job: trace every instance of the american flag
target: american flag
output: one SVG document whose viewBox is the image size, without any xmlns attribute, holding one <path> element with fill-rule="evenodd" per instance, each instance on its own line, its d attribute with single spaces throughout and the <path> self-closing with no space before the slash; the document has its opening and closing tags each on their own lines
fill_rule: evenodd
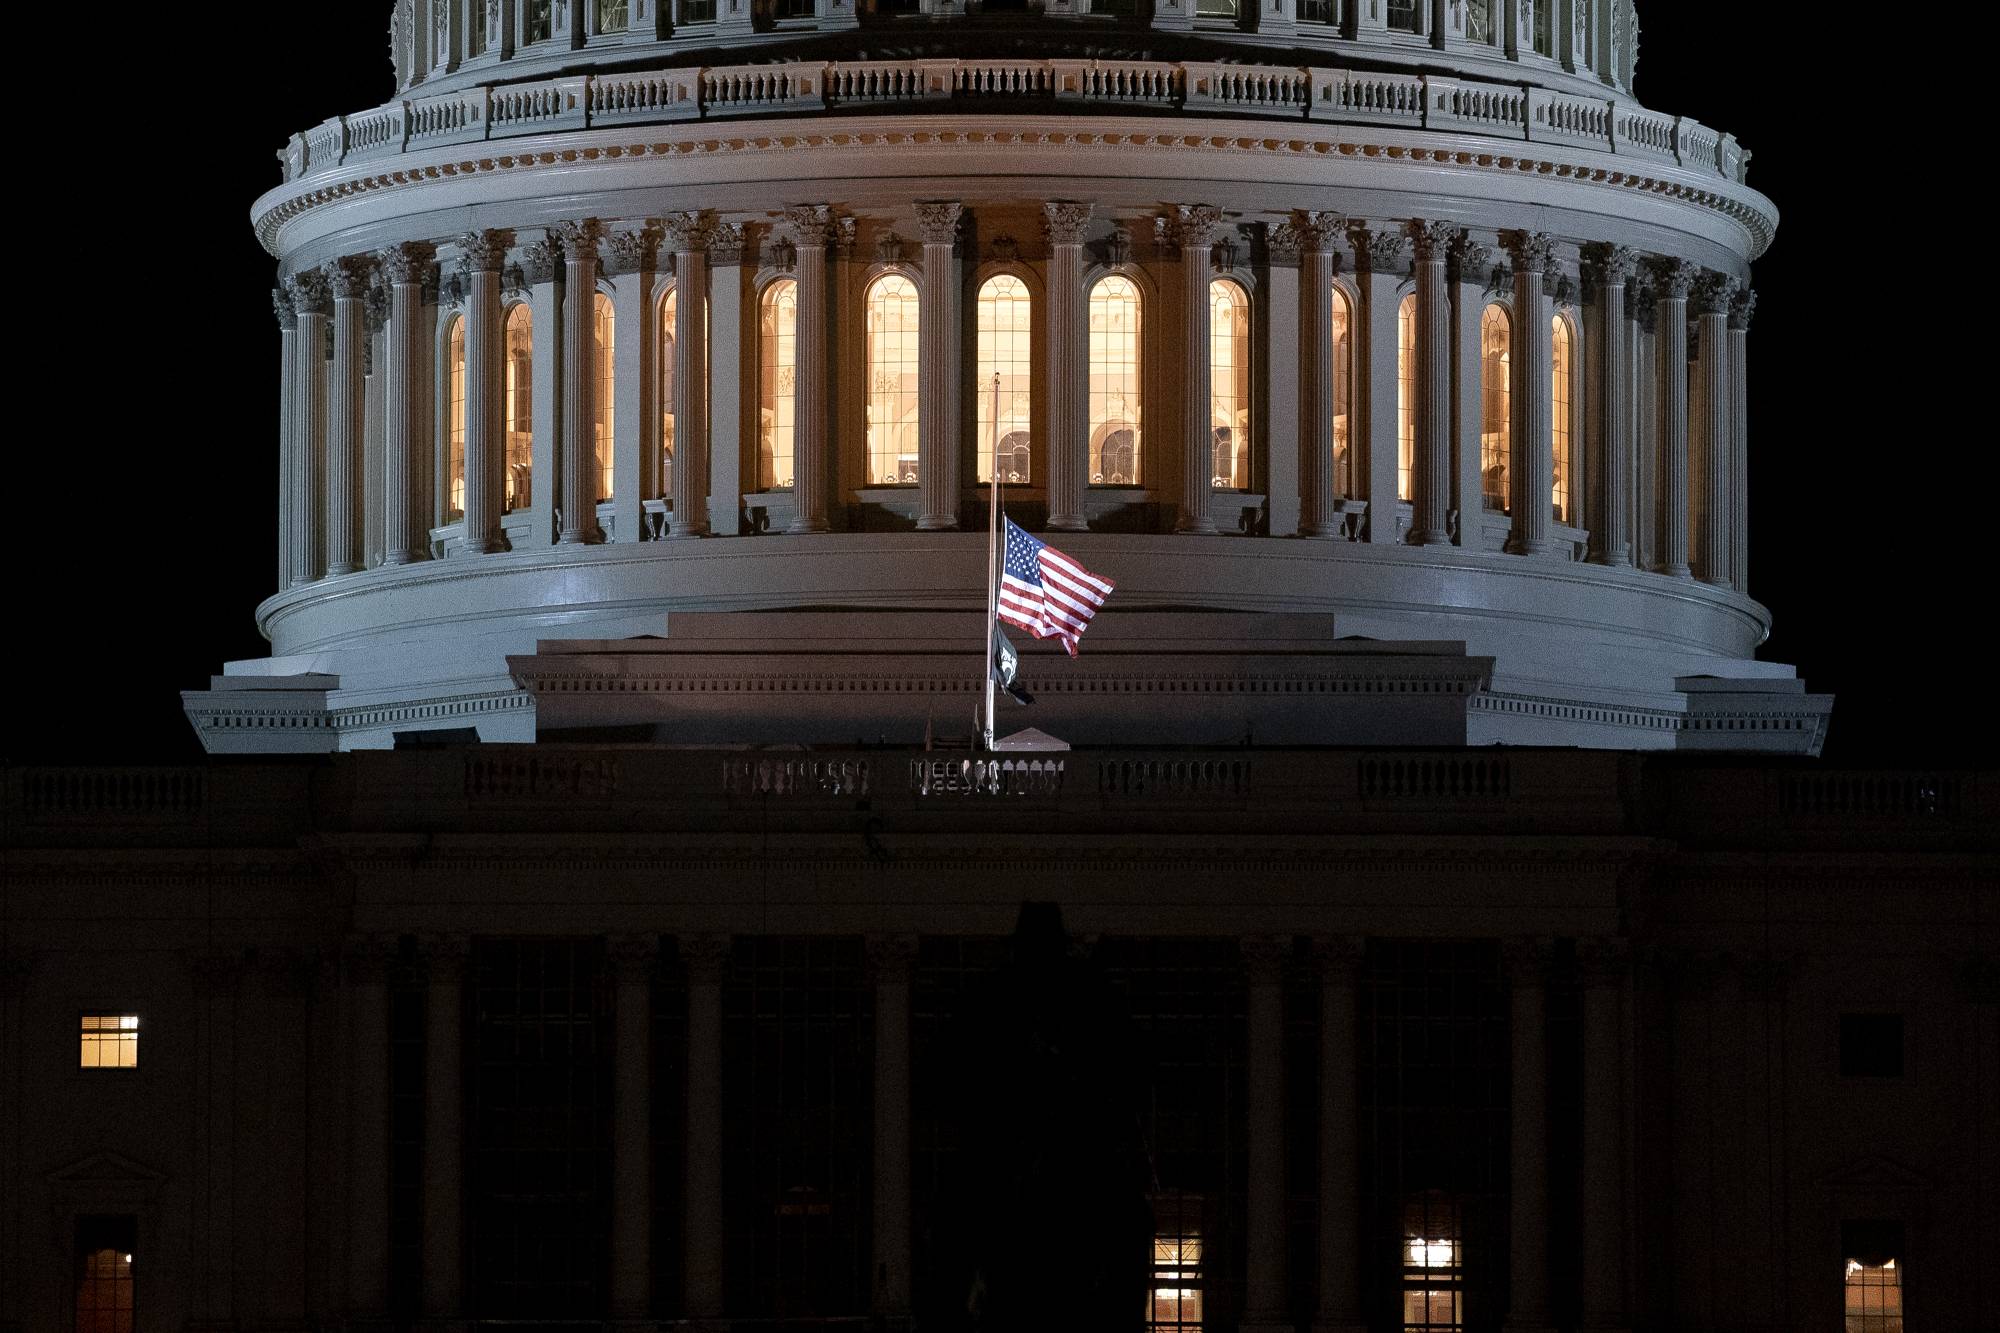
<svg viewBox="0 0 2000 1333">
<path fill-rule="evenodd" d="M 1005 523 L 1002 571 L 997 603 L 997 618 L 1042 638 L 1058 637 L 1071 657 L 1077 655 L 1077 641 L 1114 585 L 1018 528 L 1009 518 Z"/>
</svg>

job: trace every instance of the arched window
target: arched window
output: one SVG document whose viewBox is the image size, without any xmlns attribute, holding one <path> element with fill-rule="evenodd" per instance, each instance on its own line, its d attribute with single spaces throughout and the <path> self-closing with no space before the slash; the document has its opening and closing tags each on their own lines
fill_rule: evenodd
<svg viewBox="0 0 2000 1333">
<path fill-rule="evenodd" d="M 672 470 L 675 446 L 675 388 L 677 333 L 677 289 L 669 288 L 662 300 L 660 317 L 659 404 L 662 419 L 659 485 L 662 494 L 671 494 Z"/>
<path fill-rule="evenodd" d="M 974 389 L 977 412 L 978 480 L 991 480 L 996 444 L 1001 461 L 1001 480 L 1020 484 L 1030 480 L 1032 306 L 1028 287 L 1016 276 L 1001 274 L 988 279 L 979 289 L 977 305 L 977 347 Z"/>
<path fill-rule="evenodd" d="M 1342 495 L 1354 494 L 1349 470 L 1351 427 L 1352 377 L 1351 303 L 1344 290 L 1336 285 L 1332 293 L 1331 365 L 1334 463 L 1334 484 Z"/>
<path fill-rule="evenodd" d="M 1216 279 L 1210 283 L 1210 347 L 1212 484 L 1217 489 L 1247 490 L 1250 485 L 1251 412 L 1249 296 L 1233 279 Z"/>
<path fill-rule="evenodd" d="M 596 363 L 596 377 L 594 411 L 594 459 L 598 474 L 596 500 L 601 503 L 613 497 L 614 436 L 615 344 L 614 307 L 610 297 L 600 291 L 595 295 L 593 307 L 593 329 Z"/>
<path fill-rule="evenodd" d="M 792 488 L 794 481 L 794 450 L 796 374 L 797 281 L 787 278 L 772 282 L 764 291 L 760 306 L 759 406 L 757 488 L 764 490 Z"/>
<path fill-rule="evenodd" d="M 446 493 L 445 522 L 454 522 L 463 519 L 465 496 L 466 426 L 466 347 L 464 318 L 454 315 L 448 328 L 448 355 Z"/>
<path fill-rule="evenodd" d="M 1576 400 L 1574 344 L 1569 321 L 1557 314 L 1552 322 L 1551 386 L 1552 462 L 1552 502 L 1555 521 L 1571 524 L 1575 450 L 1573 415 Z"/>
<path fill-rule="evenodd" d="M 1507 311 L 1499 305 L 1488 305 L 1483 312 L 1481 324 L 1481 384 L 1482 388 L 1481 445 L 1482 496 L 1485 510 L 1507 512 L 1510 502 L 1511 428 L 1511 324 Z"/>
<path fill-rule="evenodd" d="M 1398 415 L 1397 498 L 1406 501 L 1413 499 L 1413 472 L 1416 426 L 1416 298 L 1411 294 L 1403 298 L 1398 310 L 1398 359 L 1397 363 Z"/>
<path fill-rule="evenodd" d="M 867 377 L 867 472 L 870 485 L 914 485 L 918 480 L 919 388 L 919 299 L 915 284 L 899 273 L 886 273 L 868 287 L 865 300 Z"/>
<path fill-rule="evenodd" d="M 1130 278 L 1114 274 L 1101 279 L 1092 289 L 1089 301 L 1089 367 L 1090 483 L 1129 486 L 1141 483 L 1142 407 L 1141 327 L 1142 313 L 1139 289 Z"/>
<path fill-rule="evenodd" d="M 503 386 L 506 445 L 505 509 L 511 511 L 528 507 L 532 501 L 533 427 L 532 398 L 532 314 L 529 306 L 523 302 L 512 307 L 505 324 L 506 355 Z"/>
</svg>

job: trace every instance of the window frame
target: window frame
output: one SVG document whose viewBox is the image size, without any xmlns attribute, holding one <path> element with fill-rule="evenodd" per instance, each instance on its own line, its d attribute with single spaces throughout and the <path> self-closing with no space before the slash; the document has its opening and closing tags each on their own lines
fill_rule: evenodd
<svg viewBox="0 0 2000 1333">
<path fill-rule="evenodd" d="M 1155 469 L 1151 453 L 1149 420 L 1158 416 L 1154 377 L 1159 359 L 1159 320 L 1152 317 L 1159 301 L 1159 291 L 1151 276 L 1139 264 L 1128 262 L 1087 266 L 1081 278 L 1080 309 L 1082 322 L 1083 392 L 1085 411 L 1085 470 L 1087 491 L 1151 491 L 1152 483 L 1149 479 Z M 1137 297 L 1138 327 L 1134 345 L 1138 362 L 1135 376 L 1139 413 L 1135 460 L 1137 476 L 1129 482 L 1094 482 L 1089 479 L 1096 427 L 1091 416 L 1092 376 L 1090 305 L 1098 285 L 1115 276 L 1131 282 Z"/>
<path fill-rule="evenodd" d="M 1513 515 L 1515 468 L 1515 410 L 1513 377 L 1518 356 L 1518 324 L 1510 301 L 1489 295 L 1480 306 L 1480 342 L 1479 365 L 1481 442 L 1480 475 L 1483 513 L 1511 519 Z M 1496 310 L 1503 318 L 1507 334 L 1505 370 L 1500 386 L 1505 395 L 1504 409 L 1499 418 L 1505 425 L 1505 440 L 1491 456 L 1487 453 L 1484 436 L 1488 385 L 1486 373 L 1488 360 L 1485 339 L 1488 315 Z M 1486 487 L 1486 476 L 1494 465 L 1489 456 L 1503 469 L 1497 504 L 1487 503 L 1491 497 Z"/>
<path fill-rule="evenodd" d="M 1397 288 L 1397 370 L 1396 374 L 1398 439 L 1396 499 L 1399 504 L 1414 504 L 1416 492 L 1415 483 L 1419 450 L 1420 375 L 1421 371 L 1418 343 L 1420 317 L 1414 282 L 1406 282 Z"/>
<path fill-rule="evenodd" d="M 877 261 L 867 266 L 860 277 L 856 310 L 860 370 L 859 435 L 862 489 L 917 492 L 922 482 L 922 359 L 923 277 L 921 269 L 907 260 Z M 877 286 L 889 277 L 899 277 L 909 282 L 914 294 L 917 385 L 915 392 L 915 428 L 917 436 L 917 479 L 912 481 L 879 482 L 872 474 L 872 460 L 868 430 L 868 410 L 872 393 L 873 360 L 868 340 L 871 298 Z"/>
<path fill-rule="evenodd" d="M 137 1076 L 146 1066 L 141 1058 L 142 1038 L 145 1031 L 144 1009 L 127 1004 L 82 1006 L 77 1011 L 76 1034 L 79 1038 L 78 1061 L 72 1068 L 83 1077 L 95 1077 L 109 1074 L 119 1076 Z M 84 1025 L 88 1019 L 108 1019 L 131 1020 L 133 1062 L 129 1064 L 104 1064 L 90 1065 L 82 1062 L 81 1039 L 89 1032 L 122 1034 L 125 1029 L 88 1029 Z"/>
<path fill-rule="evenodd" d="M 1243 451 L 1244 485 L 1226 486 L 1214 484 L 1214 470 L 1211 466 L 1211 490 L 1233 496 L 1259 493 L 1259 482 L 1265 479 L 1264 469 L 1259 466 L 1259 428 L 1258 395 L 1262 367 L 1257 346 L 1257 320 L 1261 314 L 1259 295 L 1253 276 L 1246 270 L 1232 266 L 1213 270 L 1209 287 L 1210 339 L 1209 365 L 1211 433 L 1217 395 L 1215 356 L 1215 290 L 1218 284 L 1228 284 L 1236 289 L 1243 301 L 1242 330 L 1241 340 L 1244 358 L 1242 406 L 1245 440 L 1235 446 Z M 1211 458 L 1214 442 L 1211 434 Z"/>
<path fill-rule="evenodd" d="M 452 398 L 454 370 L 461 360 L 465 363 L 459 371 L 461 404 L 464 397 L 463 381 L 469 374 L 469 341 L 462 343 L 465 351 L 463 358 L 453 358 L 453 334 L 455 329 L 463 330 L 467 313 L 461 300 L 439 308 L 436 356 L 437 445 L 435 452 L 435 490 L 432 507 L 434 527 L 447 528 L 463 523 L 464 515 L 462 503 L 455 516 L 451 508 L 453 408 Z M 464 471 L 464 423 L 462 415 L 459 424 L 459 474 L 462 482 Z"/>
<path fill-rule="evenodd" d="M 1334 443 L 1334 466 L 1337 494 L 1344 499 L 1356 496 L 1353 476 L 1356 412 L 1356 387 L 1360 379 L 1358 335 L 1361 294 L 1357 284 L 1336 275 L 1332 284 L 1333 293 L 1345 302 L 1347 319 L 1346 390 L 1347 441 L 1344 453 L 1337 432 Z M 1338 375 L 1339 341 L 1329 324 L 1329 369 L 1335 376 L 1332 384 L 1336 424 L 1339 416 L 1341 380 Z"/>
<path fill-rule="evenodd" d="M 977 265 L 972 272 L 968 299 L 971 335 L 963 358 L 972 401 L 967 417 L 973 435 L 969 458 L 960 460 L 975 487 L 984 487 L 987 481 L 979 476 L 979 461 L 984 442 L 978 427 L 981 401 L 979 299 L 986 286 L 1000 276 L 1018 279 L 1026 290 L 1029 309 L 1028 338 L 1028 426 L 1030 461 L 1027 481 L 1004 484 L 1028 490 L 1045 489 L 1046 470 L 1044 373 L 1046 289 L 1032 268 L 1017 260 L 992 260 Z"/>
<path fill-rule="evenodd" d="M 617 309 L 617 294 L 614 285 L 600 278 L 593 293 L 592 323 L 593 357 L 596 379 L 593 386 L 592 463 L 601 480 L 608 476 L 610 484 L 599 486 L 604 494 L 594 497 L 594 504 L 601 505 L 612 503 L 616 498 L 616 481 Z M 606 325 L 608 336 L 601 345 L 595 340 L 598 301 L 603 302 L 609 313 Z M 598 461 L 595 453 L 597 420 L 602 419 L 607 440 L 602 463 Z"/>
<path fill-rule="evenodd" d="M 502 482 L 501 497 L 503 514 L 523 513 L 532 507 L 534 487 L 534 395 L 535 333 L 532 303 L 528 298 L 503 301 L 500 326 L 502 348 L 501 385 Z M 513 364 L 510 345 L 516 313 L 525 315 L 528 341 L 524 392 L 528 403 L 525 430 L 514 431 L 514 397 L 508 380 Z M 518 433 L 526 437 L 526 474 L 529 482 L 522 492 L 524 498 L 519 505 L 510 505 L 513 436 Z"/>
<path fill-rule="evenodd" d="M 749 473 L 752 479 L 751 494 L 792 494 L 796 490 L 798 413 L 797 408 L 798 345 L 797 274 L 788 270 L 772 270 L 757 276 L 752 285 L 752 308 L 756 322 L 756 345 L 750 397 L 752 401 L 749 435 Z M 794 288 L 793 358 L 794 382 L 792 388 L 792 462 L 793 484 L 764 486 L 761 468 L 761 415 L 764 395 L 763 370 L 765 304 L 774 289 L 787 282 Z M 661 298 L 661 311 L 665 309 L 665 294 Z M 663 396 L 662 413 L 666 410 Z"/>
<path fill-rule="evenodd" d="M 1556 305 L 1551 316 L 1550 400 L 1551 438 L 1551 515 L 1555 524 L 1574 529 L 1585 529 L 1583 506 L 1585 491 L 1583 436 L 1583 389 L 1584 379 L 1582 325 L 1574 305 Z M 1563 512 L 1558 514 L 1554 507 L 1554 485 L 1558 473 L 1555 431 L 1559 411 L 1555 388 L 1556 365 L 1553 330 L 1558 325 L 1563 326 L 1569 349 L 1569 394 L 1562 424 L 1567 433 L 1567 497 Z"/>
</svg>

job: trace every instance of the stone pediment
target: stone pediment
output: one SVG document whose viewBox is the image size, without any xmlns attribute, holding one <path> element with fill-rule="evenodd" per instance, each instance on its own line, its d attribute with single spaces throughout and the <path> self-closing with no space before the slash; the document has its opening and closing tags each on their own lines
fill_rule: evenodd
<svg viewBox="0 0 2000 1333">
<path fill-rule="evenodd" d="M 1882 1156 L 1870 1154 L 1860 1157 L 1822 1177 L 1818 1183 L 1822 1190 L 1836 1194 L 1925 1193 L 1932 1189 L 1933 1183 L 1930 1178 L 1911 1168 Z"/>
<path fill-rule="evenodd" d="M 52 1186 L 75 1185 L 136 1185 L 155 1188 L 166 1181 L 167 1176 L 123 1155 L 112 1152 L 99 1152 L 47 1173 L 46 1178 Z"/>
</svg>

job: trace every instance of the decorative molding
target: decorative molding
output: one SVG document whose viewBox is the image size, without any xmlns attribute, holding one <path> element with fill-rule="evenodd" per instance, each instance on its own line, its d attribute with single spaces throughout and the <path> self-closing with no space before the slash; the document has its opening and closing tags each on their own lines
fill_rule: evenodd
<svg viewBox="0 0 2000 1333">
<path fill-rule="evenodd" d="M 389 319 L 391 306 L 391 285 L 378 265 L 372 273 L 364 298 L 365 325 L 370 334 L 381 333 L 386 327 Z"/>
<path fill-rule="evenodd" d="M 1018 242 L 1010 235 L 1002 234 L 992 238 L 987 247 L 987 258 L 997 262 L 1017 262 L 1021 256 Z"/>
<path fill-rule="evenodd" d="M 1173 211 L 1160 220 L 1166 224 L 1165 234 L 1171 243 L 1177 245 L 1183 253 L 1213 246 L 1220 237 L 1224 223 L 1222 209 L 1206 204 L 1182 204 L 1174 207 Z"/>
<path fill-rule="evenodd" d="M 1729 275 L 1711 270 L 1705 270 L 1695 279 L 1690 292 L 1690 311 L 1697 315 L 1728 316 L 1737 286 L 1735 279 Z"/>
<path fill-rule="evenodd" d="M 1729 327 L 1733 330 L 1747 331 L 1750 327 L 1753 319 L 1757 302 L 1757 292 L 1747 285 L 1739 285 L 1732 296 L 1729 311 Z"/>
<path fill-rule="evenodd" d="M 746 252 L 749 248 L 747 226 L 741 223 L 716 222 L 709 230 L 707 241 L 710 263 L 719 266 L 740 266 Z"/>
<path fill-rule="evenodd" d="M 937 245 L 955 245 L 964 216 L 963 204 L 951 201 L 918 201 L 915 206 L 916 216 L 922 243 L 926 248 Z"/>
<path fill-rule="evenodd" d="M 817 204 L 813 205 L 795 205 L 786 207 L 783 214 L 785 222 L 791 231 L 797 245 L 823 248 L 832 241 L 836 227 L 836 219 L 829 205 Z"/>
<path fill-rule="evenodd" d="M 297 316 L 314 315 L 325 316 L 331 313 L 332 298 L 330 286 L 326 273 L 316 268 L 302 270 L 288 279 L 287 288 Z"/>
<path fill-rule="evenodd" d="M 562 249 L 567 262 L 596 261 L 604 229 L 602 223 L 594 217 L 558 222 L 551 233 Z"/>
<path fill-rule="evenodd" d="M 543 285 L 557 280 L 564 270 L 564 254 L 562 244 L 551 234 L 545 233 L 541 238 L 521 248 L 518 257 L 518 265 L 524 281 L 530 285 Z"/>
<path fill-rule="evenodd" d="M 900 934 L 871 934 L 864 939 L 866 958 L 871 979 L 876 984 L 908 984 L 918 955 L 918 935 Z"/>
<path fill-rule="evenodd" d="M 876 235 L 874 243 L 874 253 L 876 262 L 882 264 L 892 264 L 904 262 L 906 258 L 906 242 L 891 228 Z"/>
<path fill-rule="evenodd" d="M 658 934 L 613 934 L 606 939 L 606 951 L 615 979 L 622 984 L 649 984 L 656 975 L 660 956 L 660 939 Z"/>
<path fill-rule="evenodd" d="M 1372 228 L 1359 223 L 1348 226 L 1347 236 L 1355 254 L 1357 266 L 1371 274 L 1391 274 L 1399 269 L 1406 239 L 1402 231 L 1386 228 Z"/>
<path fill-rule="evenodd" d="M 850 215 L 843 215 L 834 220 L 834 243 L 842 258 L 850 258 L 857 243 L 858 230 L 857 219 Z"/>
<path fill-rule="evenodd" d="M 724 976 L 732 953 L 732 939 L 729 935 L 699 934 L 678 937 L 676 943 L 689 985 L 719 985 Z"/>
<path fill-rule="evenodd" d="M 662 229 L 656 224 L 648 222 L 638 227 L 606 232 L 601 247 L 601 269 L 609 277 L 654 271 L 663 237 Z"/>
<path fill-rule="evenodd" d="M 1051 200 L 1043 203 L 1043 226 L 1050 246 L 1082 244 L 1091 219 L 1093 205 L 1075 200 Z"/>
<path fill-rule="evenodd" d="M 506 254 L 514 239 L 513 231 L 505 229 L 470 230 L 458 237 L 456 243 L 460 253 L 460 272 L 498 272 L 505 264 Z"/>
<path fill-rule="evenodd" d="M 1460 238 L 1465 234 L 1463 229 L 1450 223 L 1412 218 L 1406 225 L 1417 263 L 1447 262 Z"/>
<path fill-rule="evenodd" d="M 1549 233 L 1514 230 L 1501 233 L 1501 242 L 1512 260 L 1515 273 L 1543 273 L 1555 267 L 1556 259 L 1556 240 Z"/>
<path fill-rule="evenodd" d="M 777 236 L 765 246 L 763 261 L 765 266 L 779 272 L 792 273 L 796 270 L 798 246 L 790 236 Z"/>
<path fill-rule="evenodd" d="M 1105 263 L 1113 267 L 1125 266 L 1131 262 L 1132 236 L 1130 229 L 1123 224 L 1115 224 L 1103 243 L 1103 252 Z"/>
<path fill-rule="evenodd" d="M 1492 251 L 1489 246 L 1473 238 L 1470 232 L 1462 230 L 1451 246 L 1448 269 L 1451 280 L 1462 283 L 1490 282 L 1492 267 Z"/>
<path fill-rule="evenodd" d="M 1213 268 L 1218 272 L 1227 272 L 1239 267 L 1244 249 L 1243 238 L 1238 229 L 1225 229 L 1224 234 L 1213 243 L 1211 259 Z"/>
<path fill-rule="evenodd" d="M 1298 230 L 1290 220 L 1268 225 L 1265 236 L 1265 250 L 1268 264 L 1275 268 L 1289 268 L 1298 264 L 1302 250 L 1302 239 Z"/>
<path fill-rule="evenodd" d="M 280 285 L 272 289 L 272 305 L 273 313 L 281 329 L 289 330 L 295 326 L 297 313 L 291 292 L 287 287 Z"/>
<path fill-rule="evenodd" d="M 1654 261 L 1650 275 L 1656 300 L 1686 300 L 1701 270 L 1688 261 L 1676 258 L 1659 258 Z"/>
</svg>

